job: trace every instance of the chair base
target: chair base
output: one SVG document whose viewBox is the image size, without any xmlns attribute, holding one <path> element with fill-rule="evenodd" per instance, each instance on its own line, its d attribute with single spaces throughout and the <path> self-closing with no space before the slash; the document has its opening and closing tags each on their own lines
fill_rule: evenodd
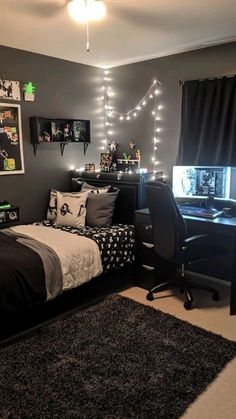
<svg viewBox="0 0 236 419">
<path fill-rule="evenodd" d="M 180 292 L 185 293 L 186 299 L 186 300 L 183 305 L 186 310 L 190 310 L 192 308 L 193 298 L 192 294 L 190 290 L 191 289 L 200 289 L 211 293 L 212 294 L 212 298 L 214 301 L 218 301 L 220 297 L 219 292 L 215 288 L 204 285 L 190 280 L 187 281 L 184 277 L 179 280 L 171 281 L 167 281 L 157 285 L 149 291 L 146 297 L 147 300 L 150 301 L 154 300 L 154 296 L 153 294 L 158 292 L 163 291 L 172 287 L 179 287 L 180 291 Z"/>
</svg>

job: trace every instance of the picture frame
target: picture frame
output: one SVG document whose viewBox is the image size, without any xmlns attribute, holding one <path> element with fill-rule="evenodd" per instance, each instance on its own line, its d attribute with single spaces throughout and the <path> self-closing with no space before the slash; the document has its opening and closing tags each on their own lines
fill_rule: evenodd
<svg viewBox="0 0 236 419">
<path fill-rule="evenodd" d="M 86 164 L 85 165 L 85 171 L 94 172 L 95 170 L 95 164 L 93 163 L 88 163 Z"/>
<path fill-rule="evenodd" d="M 21 113 L 21 109 L 20 105 L 16 104 L 4 103 L 0 103 L 0 175 L 21 174 L 25 173 L 23 148 L 22 131 Z"/>
<path fill-rule="evenodd" d="M 110 153 L 104 152 L 105 153 L 101 153 L 100 158 L 100 169 L 101 171 L 105 171 L 109 172 L 112 164 L 112 161 L 113 157 Z"/>
<path fill-rule="evenodd" d="M 19 81 L 14 81 L 2 79 L 0 79 L 0 99 L 15 100 L 21 100 L 20 91 L 20 85 Z"/>
</svg>

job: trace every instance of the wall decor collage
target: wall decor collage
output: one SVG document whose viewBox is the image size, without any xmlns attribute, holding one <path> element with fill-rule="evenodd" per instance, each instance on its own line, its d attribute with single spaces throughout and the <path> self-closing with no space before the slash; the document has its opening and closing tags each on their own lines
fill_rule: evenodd
<svg viewBox="0 0 236 419">
<path fill-rule="evenodd" d="M 20 105 L 14 104 L 4 103 L 0 103 L 0 175 L 15 174 L 24 174 L 24 165 L 23 148 L 22 137 L 21 114 L 21 110 Z"/>
<path fill-rule="evenodd" d="M 21 112 L 21 106 L 17 104 L 2 102 L 0 105 L 0 175 L 19 174 L 25 173 L 24 166 L 23 144 L 22 135 Z M 20 82 L 4 79 L 0 79 L 0 100 L 6 101 L 4 100 L 21 101 L 21 89 Z M 35 95 L 35 88 L 31 82 L 23 84 L 23 98 L 27 101 L 34 101 Z"/>
</svg>

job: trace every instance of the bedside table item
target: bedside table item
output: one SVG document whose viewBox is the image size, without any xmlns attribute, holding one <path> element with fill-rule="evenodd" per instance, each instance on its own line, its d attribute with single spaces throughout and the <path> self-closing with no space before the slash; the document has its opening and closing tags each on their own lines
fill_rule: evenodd
<svg viewBox="0 0 236 419">
<path fill-rule="evenodd" d="M 6 223 L 7 224 L 15 223 L 19 221 L 19 207 L 10 206 L 10 208 L 6 208 L 0 207 L 0 226 L 6 227 Z"/>
<path fill-rule="evenodd" d="M 6 209 L 11 208 L 11 205 L 8 201 L 4 200 L 0 200 L 0 210 L 2 209 Z"/>
</svg>

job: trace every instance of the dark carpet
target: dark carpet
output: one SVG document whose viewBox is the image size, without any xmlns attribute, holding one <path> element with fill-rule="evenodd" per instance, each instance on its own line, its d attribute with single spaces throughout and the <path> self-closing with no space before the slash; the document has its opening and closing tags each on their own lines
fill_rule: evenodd
<svg viewBox="0 0 236 419">
<path fill-rule="evenodd" d="M 0 418 L 92 418 L 96 419 L 135 418 L 178 418 L 236 354 L 236 343 L 151 308 L 114 294 L 98 304 L 76 312 L 32 332 L 5 346 L 0 349 Z"/>
</svg>

